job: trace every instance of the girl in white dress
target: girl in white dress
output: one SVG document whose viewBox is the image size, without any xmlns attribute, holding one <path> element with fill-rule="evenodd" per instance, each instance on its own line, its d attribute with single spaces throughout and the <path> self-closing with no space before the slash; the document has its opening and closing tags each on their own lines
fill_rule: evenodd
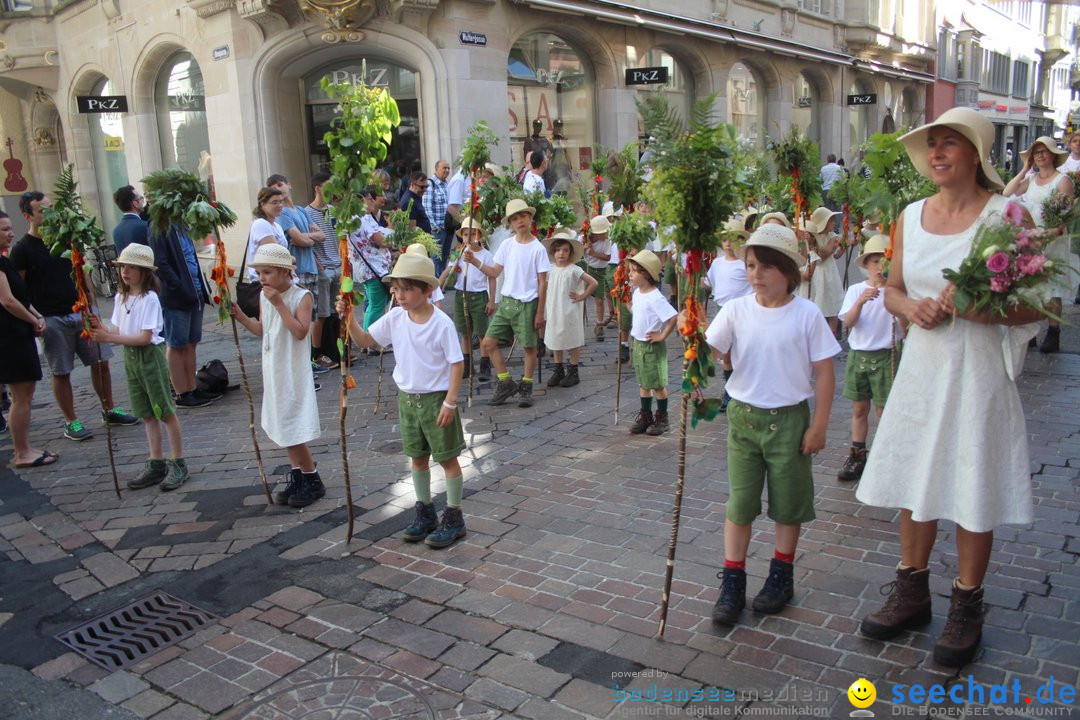
<svg viewBox="0 0 1080 720">
<path fill-rule="evenodd" d="M 230 312 L 246 329 L 262 339 L 263 398 L 260 423 L 271 441 L 286 449 L 291 468 L 288 482 L 284 489 L 275 494 L 275 503 L 304 508 L 325 495 L 325 487 L 319 475 L 308 444 L 319 437 L 321 433 L 314 385 L 311 380 L 310 346 L 308 336 L 312 319 L 312 294 L 292 281 L 293 262 L 292 256 L 287 249 L 275 244 L 259 246 L 250 264 L 257 272 L 262 288 L 260 300 L 260 320 L 249 318 L 233 302 Z"/>
<path fill-rule="evenodd" d="M 809 298 L 821 310 L 834 334 L 837 334 L 839 309 L 844 297 L 844 289 L 834 254 L 839 246 L 839 238 L 836 222 L 841 213 L 822 207 L 815 210 L 806 223 L 806 230 L 811 234 L 812 238 L 809 244 L 813 255 L 818 258 L 813 275 L 809 283 Z"/>
<path fill-rule="evenodd" d="M 1006 186 L 1003 193 L 1006 197 L 1015 196 L 1030 214 L 1037 227 L 1045 227 L 1042 209 L 1043 202 L 1054 193 L 1068 197 L 1074 193 L 1073 183 L 1065 173 L 1059 169 L 1069 157 L 1069 151 L 1058 148 L 1053 140 L 1045 136 L 1040 136 L 1020 155 L 1024 162 L 1022 170 Z M 1056 230 L 1059 236 L 1047 249 L 1047 254 L 1060 262 L 1070 263 L 1070 240 L 1065 226 L 1049 229 Z M 1050 319 L 1047 334 L 1039 348 L 1042 353 L 1057 352 L 1059 348 L 1060 326 L 1057 320 Z M 1048 308 L 1057 316 L 1061 316 L 1063 291 L 1058 287 Z"/>
<path fill-rule="evenodd" d="M 930 622 L 929 558 L 936 539 L 938 519 L 956 522 L 958 567 L 948 619 L 933 652 L 937 663 L 954 667 L 968 663 L 980 642 L 985 611 L 982 584 L 988 567 L 995 526 L 1006 523 L 1028 524 L 1033 518 L 1025 419 L 1009 364 L 1014 344 L 1027 342 L 1035 326 L 1011 332 L 1003 326 L 1033 323 L 1040 314 L 1027 308 L 1012 310 L 1005 320 L 981 314 L 958 315 L 952 303 L 952 288 L 942 277 L 943 268 L 958 268 L 968 253 L 979 224 L 1000 221 L 1007 201 L 994 193 L 1003 185 L 987 156 L 995 135 L 990 121 L 968 108 L 955 108 L 901 138 L 916 169 L 939 186 L 938 194 L 908 206 L 899 221 L 885 293 L 888 312 L 910 321 L 908 340 L 856 497 L 866 504 L 900 509 L 901 560 L 885 606 L 862 620 L 861 633 L 876 639 L 890 639 L 906 629 Z"/>
<path fill-rule="evenodd" d="M 545 243 L 553 265 L 548 274 L 548 287 L 545 303 L 545 319 L 544 342 L 546 347 L 554 352 L 555 369 L 547 383 L 548 387 L 571 387 L 579 383 L 580 348 L 584 345 L 583 301 L 592 295 L 598 284 L 596 279 L 591 276 L 577 264 L 583 256 L 583 245 L 575 239 L 573 230 L 559 228 Z M 565 351 L 569 351 L 569 363 L 564 368 L 563 359 Z"/>
</svg>

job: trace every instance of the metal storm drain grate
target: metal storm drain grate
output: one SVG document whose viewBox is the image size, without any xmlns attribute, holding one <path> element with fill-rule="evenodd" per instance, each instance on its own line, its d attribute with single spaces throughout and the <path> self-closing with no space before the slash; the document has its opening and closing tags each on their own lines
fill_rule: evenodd
<svg viewBox="0 0 1080 720">
<path fill-rule="evenodd" d="M 93 662 L 110 671 L 124 669 L 194 634 L 218 618 L 166 593 L 158 592 L 54 637 L 61 642 Z"/>
</svg>

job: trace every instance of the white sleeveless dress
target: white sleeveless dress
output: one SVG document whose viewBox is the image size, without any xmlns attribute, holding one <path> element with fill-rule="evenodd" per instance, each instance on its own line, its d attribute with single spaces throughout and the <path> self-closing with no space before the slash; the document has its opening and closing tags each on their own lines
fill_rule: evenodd
<svg viewBox="0 0 1080 720">
<path fill-rule="evenodd" d="M 899 367 L 856 496 L 861 502 L 876 506 L 909 509 L 915 521 L 950 520 L 972 532 L 987 532 L 1002 524 L 1030 524 L 1034 518 L 1025 420 L 1008 355 L 1033 335 L 1034 324 L 1012 329 L 955 319 L 928 331 L 912 324 Z M 903 258 L 904 281 L 910 299 L 935 297 L 947 286 L 941 270 L 958 267 L 969 252 L 976 227 L 983 222 L 1001 222 L 1000 214 L 1008 201 L 995 194 L 971 228 L 955 235 L 934 235 L 923 229 L 921 221 L 924 200 L 911 204 L 904 211 Z"/>
<path fill-rule="evenodd" d="M 310 344 L 307 339 L 298 341 L 284 325 L 281 315 L 264 296 L 260 294 L 261 318 L 263 329 L 262 347 L 263 399 L 261 413 L 261 424 L 268 437 L 278 446 L 285 447 L 311 442 L 320 436 L 321 431 L 310 356 Z M 282 296 L 286 306 L 292 314 L 308 291 L 294 284 Z"/>
<path fill-rule="evenodd" d="M 1029 211 L 1036 226 L 1043 227 L 1042 204 L 1051 194 L 1057 191 L 1058 186 L 1066 176 L 1063 170 L 1050 182 L 1045 185 L 1038 185 L 1033 178 L 1029 180 L 1026 192 L 1017 199 Z M 1051 257 L 1068 265 L 1075 266 L 1075 262 L 1071 256 L 1070 241 L 1066 234 L 1052 241 L 1046 249 L 1046 254 Z M 1066 287 L 1077 280 L 1075 275 L 1071 275 L 1062 281 Z M 1061 296 L 1063 291 L 1058 290 L 1051 294 L 1055 297 Z"/>
</svg>

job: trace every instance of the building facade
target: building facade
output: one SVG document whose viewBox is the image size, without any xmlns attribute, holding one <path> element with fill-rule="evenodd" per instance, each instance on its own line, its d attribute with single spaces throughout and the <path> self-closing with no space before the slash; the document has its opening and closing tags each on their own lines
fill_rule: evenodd
<svg viewBox="0 0 1080 720">
<path fill-rule="evenodd" d="M 246 211 L 267 174 L 279 172 L 291 177 L 297 201 L 309 199 L 308 179 L 328 158 L 321 138 L 334 116 L 334 105 L 321 89 L 322 78 L 387 87 L 403 115 L 386 165 L 396 176 L 459 155 L 469 127 L 485 119 L 502 139 L 495 151 L 498 163 L 519 168 L 524 145 L 536 134 L 552 145 L 556 181 L 586 173 L 597 145 L 617 149 L 640 137 L 636 99 L 659 90 L 684 112 L 695 100 L 714 95 L 716 117 L 736 124 L 743 142 L 763 144 L 797 126 L 820 144 L 822 151 L 851 159 L 867 136 L 885 127 L 922 123 L 934 85 L 938 32 L 934 7 L 917 0 L 652 0 L 632 7 L 607 0 L 367 0 L 339 15 L 347 0 L 5 0 L 0 51 L 0 122 L 11 160 L 21 163 L 28 186 L 49 189 L 63 164 L 74 163 L 84 199 L 110 229 L 118 214 L 110 200 L 112 190 L 161 167 L 179 166 L 213 179 L 217 194 L 241 214 L 242 222 L 226 236 L 236 252 L 247 232 Z M 5 182 L 9 213 L 18 194 Z"/>
</svg>

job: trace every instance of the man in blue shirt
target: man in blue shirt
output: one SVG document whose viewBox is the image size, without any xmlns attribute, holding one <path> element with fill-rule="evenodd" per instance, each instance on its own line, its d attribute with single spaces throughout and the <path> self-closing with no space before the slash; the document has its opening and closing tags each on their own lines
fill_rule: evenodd
<svg viewBox="0 0 1080 720">
<path fill-rule="evenodd" d="M 403 195 L 399 204 L 400 209 L 409 209 L 410 226 L 414 226 L 430 234 L 432 230 L 432 226 L 423 206 L 422 197 L 429 187 L 428 179 L 425 173 L 417 171 L 410 176 L 408 190 Z"/>
<path fill-rule="evenodd" d="M 122 252 L 125 247 L 133 242 L 141 244 L 148 244 L 148 223 L 141 218 L 140 214 L 145 204 L 145 198 L 132 185 L 125 185 L 115 191 L 113 198 L 115 203 L 123 214 L 121 220 L 113 230 L 113 238 L 117 256 Z"/>
</svg>

